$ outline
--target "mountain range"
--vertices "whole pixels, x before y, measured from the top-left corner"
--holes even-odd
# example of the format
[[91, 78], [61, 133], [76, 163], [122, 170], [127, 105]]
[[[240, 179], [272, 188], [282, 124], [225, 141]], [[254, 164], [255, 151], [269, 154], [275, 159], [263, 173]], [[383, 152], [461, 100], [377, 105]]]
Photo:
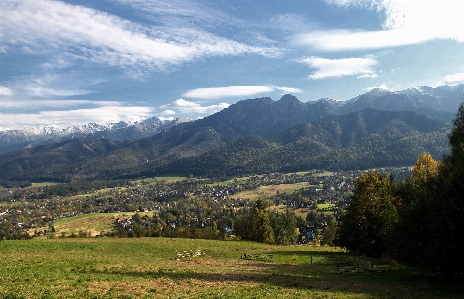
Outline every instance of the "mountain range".
[[[152, 175], [173, 174], [204, 176], [229, 176], [276, 171], [295, 171], [313, 169], [365, 169], [373, 167], [412, 165], [423, 151], [430, 152], [437, 160], [449, 150], [447, 139], [451, 121], [461, 102], [464, 92], [464, 85], [451, 87], [447, 86], [436, 88], [423, 87], [397, 92], [391, 92], [377, 89], [345, 102], [322, 99], [318, 101], [302, 103], [293, 95], [284, 95], [278, 102], [268, 98], [243, 100], [217, 113], [199, 120], [187, 122], [161, 123], [151, 118], [154, 133], [137, 129], [144, 126], [126, 126], [93, 132], [78, 138], [18, 150], [0, 155], [0, 181], [34, 181], [47, 180], [66, 181], [80, 179], [98, 179], [129, 178]], [[149, 133], [150, 137], [139, 138], [144, 134]]]
[[0, 154], [24, 148], [30, 148], [35, 146], [54, 143], [76, 138], [95, 139], [102, 138], [106, 138], [110, 140], [131, 140], [151, 136], [168, 128], [182, 122], [191, 121], [189, 120], [180, 118], [172, 121], [162, 120], [156, 117], [150, 118], [136, 122], [124, 122], [100, 124], [95, 123], [91, 123], [81, 126], [74, 126], [66, 128], [58, 128], [53, 126], [35, 127], [26, 128], [21, 130], [10, 130], [0, 131]]

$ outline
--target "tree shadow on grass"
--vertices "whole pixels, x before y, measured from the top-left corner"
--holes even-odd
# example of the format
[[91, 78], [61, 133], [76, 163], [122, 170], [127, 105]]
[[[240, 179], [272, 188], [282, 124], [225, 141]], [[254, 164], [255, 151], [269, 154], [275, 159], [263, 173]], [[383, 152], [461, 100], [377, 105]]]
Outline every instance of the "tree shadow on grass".
[[[220, 287], [234, 287], [242, 285], [267, 285], [284, 288], [291, 288], [295, 289], [365, 295], [377, 298], [460, 298], [456, 294], [435, 290], [415, 279], [403, 281], [393, 279], [398, 272], [388, 273], [384, 276], [376, 276], [367, 272], [356, 274], [352, 273], [336, 274], [336, 263], [304, 264], [299, 264], [251, 261], [238, 259], [234, 268], [227, 273], [227, 269], [208, 272], [201, 268], [201, 261], [197, 260], [195, 264], [189, 264], [189, 259], [180, 261], [176, 268], [161, 268], [155, 271], [133, 271], [121, 269], [107, 271], [89, 270], [93, 274], [113, 274], [121, 276], [131, 276], [146, 279], [153, 279], [166, 278], [176, 281], [200, 281]], [[340, 255], [332, 252], [322, 253], [326, 258], [338, 259]], [[304, 253], [292, 252], [275, 252], [275, 255], [288, 254], [300, 255]]]

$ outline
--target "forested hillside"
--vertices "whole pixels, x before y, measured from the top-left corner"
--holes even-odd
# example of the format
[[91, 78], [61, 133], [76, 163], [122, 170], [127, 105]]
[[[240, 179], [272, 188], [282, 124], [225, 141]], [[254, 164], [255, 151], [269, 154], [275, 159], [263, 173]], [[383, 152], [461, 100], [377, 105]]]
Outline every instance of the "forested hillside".
[[[448, 151], [446, 140], [450, 127], [444, 122], [411, 112], [385, 111], [368, 109], [344, 115], [319, 118], [310, 122], [300, 124], [266, 137], [253, 134], [225, 143], [232, 136], [220, 134], [225, 128], [222, 124], [217, 126], [210, 122], [211, 127], [193, 126], [187, 124], [173, 127], [177, 134], [167, 131], [152, 137], [129, 142], [113, 142], [105, 139], [89, 140], [76, 139], [58, 144], [38, 147], [1, 155], [0, 164], [3, 170], [0, 174], [0, 179], [7, 181], [66, 181], [84, 179], [97, 179], [132, 178], [144, 176], [172, 174], [203, 176], [231, 176], [278, 171], [299, 171], [311, 169], [345, 170], [352, 169], [365, 169], [375, 167], [412, 165], [419, 154], [425, 151], [432, 153], [436, 157], [440, 157]], [[287, 99], [295, 104], [295, 100]]]

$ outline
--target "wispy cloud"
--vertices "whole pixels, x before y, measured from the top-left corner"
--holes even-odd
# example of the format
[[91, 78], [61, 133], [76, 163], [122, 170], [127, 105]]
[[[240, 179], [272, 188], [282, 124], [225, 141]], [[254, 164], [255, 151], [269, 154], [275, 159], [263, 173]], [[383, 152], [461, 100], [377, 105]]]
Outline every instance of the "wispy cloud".
[[183, 94], [184, 97], [194, 98], [201, 99], [213, 99], [225, 97], [244, 96], [249, 96], [258, 94], [263, 93], [267, 93], [275, 91], [281, 91], [285, 93], [299, 93], [303, 91], [297, 88], [287, 87], [273, 86], [229, 86], [223, 87], [203, 88], [199, 88], [190, 90]]
[[378, 74], [364, 74], [362, 75], [356, 77], [358, 78], [377, 78], [378, 76]]
[[160, 108], [165, 109], [177, 110], [181, 113], [188, 114], [212, 114], [222, 110], [230, 106], [226, 103], [222, 103], [215, 105], [203, 106], [200, 104], [195, 102], [187, 101], [181, 98], [176, 100], [169, 104], [161, 106]]
[[[79, 72], [70, 71], [65, 74], [61, 73], [55, 73], [55, 69], [45, 69], [39, 74], [32, 74], [28, 76], [19, 77], [15, 81], [11, 83], [15, 91], [15, 95], [18, 97], [39, 98], [59, 98], [90, 94], [96, 92], [87, 88], [94, 87], [95, 85], [104, 81], [103, 79], [94, 79], [85, 76]], [[82, 88], [84, 85], [86, 88]]]
[[[185, 27], [170, 28], [144, 27], [136, 23], [96, 10], [75, 5], [70, 5], [62, 2], [46, 0], [41, 1], [24, 0], [20, 1], [0, 1], [0, 8], [2, 15], [0, 22], [1, 33], [0, 38], [1, 42], [12, 47], [17, 50], [24, 46], [37, 53], [52, 52], [67, 52], [76, 59], [125, 68], [136, 68], [161, 70], [193, 60], [208, 56], [216, 56], [254, 54], [273, 57], [279, 54], [278, 49], [252, 46], [217, 36], [203, 31]], [[132, 72], [135, 76], [145, 74], [141, 72]]]
[[326, 0], [331, 4], [347, 7], [359, 7], [377, 10], [384, 18], [383, 26], [384, 30], [372, 31], [360, 30], [321, 30], [296, 34], [292, 39], [294, 43], [308, 46], [314, 49], [326, 51], [337, 51], [356, 50], [375, 49], [415, 44], [435, 39], [451, 39], [464, 43], [464, 33], [460, 28], [464, 28], [464, 18], [462, 18], [462, 2], [458, 1], [405, 1], [373, 0], [369, 1], [357, 0]]
[[75, 125], [82, 125], [90, 123], [116, 123], [120, 121], [131, 121], [143, 119], [152, 116], [153, 110], [148, 107], [133, 107], [111, 106], [105, 106], [96, 108], [68, 110], [62, 111], [41, 111], [37, 113], [22, 113], [16, 114], [0, 113], [0, 128], [19, 129], [26, 127], [39, 126], [47, 126], [52, 125], [64, 128]]
[[167, 26], [174, 26], [178, 27], [185, 26], [189, 27], [201, 24], [211, 24], [211, 26], [224, 23], [229, 25], [235, 22], [236, 20], [228, 14], [211, 8], [211, 5], [204, 5], [200, 2], [181, 0], [159, 0], [155, 1], [137, 0], [115, 0], [124, 5], [130, 6], [140, 12], [145, 13], [145, 17], [153, 20], [158, 23], [162, 23]]
[[4, 109], [13, 109], [36, 110], [41, 109], [46, 110], [50, 110], [50, 108], [57, 109], [68, 109], [72, 107], [92, 106], [101, 107], [118, 107], [123, 105], [119, 102], [113, 101], [102, 101], [80, 100], [39, 100], [27, 99], [5, 98], [0, 98], [0, 106]]
[[320, 79], [330, 77], [338, 77], [352, 75], [371, 76], [375, 76], [374, 70], [372, 69], [377, 63], [376, 59], [370, 58], [355, 58], [333, 59], [329, 59], [317, 57], [311, 57], [300, 60], [304, 63], [317, 70], [308, 78], [315, 79]]

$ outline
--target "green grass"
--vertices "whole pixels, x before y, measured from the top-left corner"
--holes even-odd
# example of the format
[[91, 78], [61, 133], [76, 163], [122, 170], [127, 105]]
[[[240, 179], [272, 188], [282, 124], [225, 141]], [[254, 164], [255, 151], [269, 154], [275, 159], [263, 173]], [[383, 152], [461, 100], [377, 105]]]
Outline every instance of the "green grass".
[[[398, 265], [389, 266], [382, 277], [369, 274], [335, 274], [336, 262], [344, 259], [347, 254], [334, 248], [302, 246], [274, 246], [249, 242], [154, 238], [131, 239], [104, 238], [100, 239], [35, 239], [28, 241], [0, 241], [0, 279], [0, 298], [387, 298], [460, 298], [462, 294], [451, 291], [447, 288], [425, 283], [425, 276], [412, 269]], [[240, 260], [242, 253], [268, 253], [274, 255], [274, 263]], [[174, 260], [176, 250], [182, 250], [206, 249], [206, 256]]]
[[158, 177], [148, 178], [137, 180], [131, 182], [138, 185], [144, 185], [152, 183], [158, 181], [163, 181], [167, 183], [171, 183], [186, 180], [187, 178], [188, 177], [172, 176], [162, 176]]
[[60, 183], [52, 182], [35, 182], [37, 183], [32, 183], [32, 186], [30, 187], [35, 187], [50, 186], [59, 184]]
[[[95, 213], [76, 216], [73, 217], [60, 219], [54, 222], [54, 226], [57, 233], [65, 232], [68, 236], [73, 233], [77, 233], [80, 231], [90, 232], [92, 236], [99, 234], [102, 231], [108, 232], [114, 230], [114, 223], [117, 217], [121, 217], [126, 218], [132, 216], [136, 212], [122, 212], [120, 213]], [[154, 212], [139, 212], [140, 215], [148, 215], [152, 216]]]
[[293, 184], [285, 184], [273, 185], [261, 186], [256, 189], [239, 192], [234, 196], [241, 198], [254, 199], [261, 199], [269, 197], [277, 194], [277, 192], [282, 193], [291, 193], [300, 189], [307, 185], [307, 183], [297, 183]]
[[337, 206], [334, 204], [327, 203], [325, 204], [317, 204], [317, 208], [320, 209], [329, 209]]

